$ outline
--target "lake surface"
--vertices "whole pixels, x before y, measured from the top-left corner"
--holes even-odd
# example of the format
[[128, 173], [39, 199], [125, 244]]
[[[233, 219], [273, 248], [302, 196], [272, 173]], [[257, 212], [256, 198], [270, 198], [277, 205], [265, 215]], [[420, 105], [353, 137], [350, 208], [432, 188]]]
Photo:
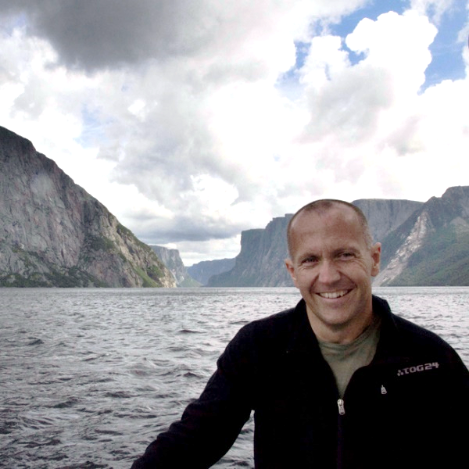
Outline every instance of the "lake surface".
[[[215, 361], [236, 331], [247, 322], [294, 306], [300, 297], [295, 288], [202, 288], [198, 289], [0, 289], [0, 467], [56, 469], [130, 468], [132, 462], [160, 432], [179, 416], [189, 401], [198, 396], [215, 367]], [[438, 333], [455, 348], [469, 366], [469, 287], [413, 288], [376, 288], [375, 293], [389, 300], [394, 312]], [[249, 421], [233, 448], [215, 468], [253, 467], [252, 443], [253, 429]]]

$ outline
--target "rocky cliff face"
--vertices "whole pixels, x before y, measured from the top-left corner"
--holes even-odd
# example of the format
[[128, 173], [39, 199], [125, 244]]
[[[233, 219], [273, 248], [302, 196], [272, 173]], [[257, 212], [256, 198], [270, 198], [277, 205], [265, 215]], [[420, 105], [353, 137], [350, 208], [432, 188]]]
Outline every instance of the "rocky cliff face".
[[283, 217], [274, 218], [264, 229], [255, 229], [242, 232], [241, 239], [241, 251], [235, 260], [235, 265], [231, 271], [211, 277], [208, 283], [210, 287], [220, 286], [255, 287], [292, 286], [292, 280], [285, 267], [284, 261], [287, 256], [286, 228], [292, 215], [287, 215]]
[[[466, 213], [469, 209], [465, 208], [466, 188], [454, 188], [447, 191], [441, 203], [435, 198], [426, 203], [404, 200], [364, 199], [352, 202], [363, 210], [369, 221], [370, 228], [374, 239], [383, 243], [383, 253], [382, 272], [375, 281], [375, 285], [394, 285], [421, 284], [422, 270], [415, 270], [417, 265], [422, 266], [420, 259], [429, 259], [426, 249], [430, 249], [431, 243], [437, 243], [437, 239], [428, 236], [435, 231], [435, 226], [439, 226], [443, 223], [446, 227], [442, 235], [454, 249], [454, 240], [459, 238], [458, 245], [462, 247], [465, 239]], [[272, 286], [279, 287], [293, 285], [284, 265], [284, 260], [287, 256], [286, 229], [292, 214], [271, 221], [265, 229], [256, 229], [243, 232], [241, 239], [241, 251], [235, 260], [235, 265], [230, 271], [211, 277], [207, 286]], [[460, 248], [458, 252], [469, 266], [469, 252], [465, 256]], [[464, 275], [458, 275], [458, 282], [463, 282]], [[412, 265], [416, 273], [409, 277]]]
[[75, 183], [51, 160], [36, 151], [31, 142], [0, 126], [0, 286], [53, 286], [66, 287], [70, 286], [137, 287], [175, 287], [174, 278], [150, 248], [141, 242], [126, 228], [101, 204]]
[[161, 246], [151, 245], [150, 246], [164, 264], [170, 271], [175, 279], [176, 283], [178, 287], [195, 287], [200, 286], [200, 283], [192, 278], [189, 274], [186, 267], [184, 265], [179, 252], [177, 249], [169, 249]]
[[382, 268], [374, 283], [376, 285], [410, 286], [415, 285], [469, 285], [469, 186], [449, 188], [441, 198], [433, 197], [411, 216], [397, 229], [386, 237], [383, 242]]
[[207, 285], [211, 276], [230, 271], [234, 267], [235, 263], [235, 259], [217, 259], [219, 260], [203, 261], [198, 263], [191, 266], [187, 268], [188, 273], [197, 281], [203, 285]]
[[381, 241], [390, 233], [401, 225], [414, 213], [423, 205], [423, 203], [414, 201], [390, 199], [358, 199], [352, 203], [363, 211], [368, 221], [374, 241]]

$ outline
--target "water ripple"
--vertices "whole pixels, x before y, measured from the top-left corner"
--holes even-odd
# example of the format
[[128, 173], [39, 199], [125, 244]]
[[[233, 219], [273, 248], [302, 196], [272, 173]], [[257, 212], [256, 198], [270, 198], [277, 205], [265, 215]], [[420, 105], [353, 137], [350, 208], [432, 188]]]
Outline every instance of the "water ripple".
[[[20, 469], [93, 469], [104, 468], [127, 469], [158, 432], [165, 430], [191, 400], [198, 396], [215, 367], [215, 361], [237, 330], [248, 322], [294, 305], [300, 299], [295, 288], [237, 289], [216, 289], [85, 289], [0, 289], [0, 435], [0, 467]], [[382, 288], [377, 292], [387, 298], [397, 313], [439, 333], [458, 350], [465, 361], [469, 363], [468, 313], [469, 289]], [[253, 467], [252, 449], [253, 425], [251, 419], [228, 454], [215, 467], [224, 469], [236, 467]]]

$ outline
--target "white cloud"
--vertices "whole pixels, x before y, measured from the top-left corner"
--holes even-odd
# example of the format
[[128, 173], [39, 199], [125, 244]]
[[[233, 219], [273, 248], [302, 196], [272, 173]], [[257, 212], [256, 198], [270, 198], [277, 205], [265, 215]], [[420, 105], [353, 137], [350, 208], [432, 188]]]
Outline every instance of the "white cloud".
[[[413, 7], [401, 15], [389, 11], [375, 21], [363, 19], [347, 38], [318, 33], [324, 25], [366, 3], [362, 1], [277, 1], [241, 2], [197, 1], [197, 8], [188, 8], [184, 1], [140, 1], [133, 10], [125, 1], [113, 1], [115, 9], [110, 13], [108, 0], [91, 3], [79, 13], [59, 1], [8, 4], [9, 11], [32, 7], [35, 15], [24, 16], [31, 23], [26, 29], [14, 15], [2, 32], [0, 48], [0, 124], [32, 140], [37, 149], [47, 155], [145, 241], [154, 244], [176, 243], [186, 259], [233, 257], [239, 250], [239, 230], [265, 226], [272, 217], [292, 212], [311, 199], [326, 196], [350, 200], [367, 197], [400, 197], [424, 200], [453, 185], [466, 183], [469, 125], [463, 102], [467, 101], [467, 80], [442, 82], [422, 91], [426, 68], [431, 60], [429, 47], [438, 31], [425, 14], [451, 3], [412, 2]], [[297, 41], [311, 45], [303, 67], [293, 71]], [[292, 95], [282, 78], [287, 71], [299, 80]], [[358, 55], [359, 61], [351, 61], [350, 51]]]
[[[457, 111], [448, 120], [441, 112], [442, 108], [449, 110], [458, 105], [450, 98], [453, 91], [468, 85], [461, 83], [438, 84], [439, 92], [431, 88], [421, 94], [425, 70], [431, 60], [429, 49], [437, 30], [425, 17], [412, 10], [401, 15], [391, 12], [380, 16], [375, 22], [365, 18], [346, 39], [347, 46], [353, 51], [364, 54], [363, 59], [353, 66], [347, 60], [338, 37], [313, 38], [310, 56], [306, 62], [302, 79], [306, 86], [310, 119], [303, 138], [310, 151], [312, 161], [309, 165], [320, 173], [326, 169], [327, 179], [334, 189], [328, 191], [348, 199], [366, 197], [403, 197], [424, 200], [458, 179], [443, 170], [444, 178], [438, 168], [443, 165], [445, 149], [452, 148], [455, 162], [461, 160], [468, 141], [460, 129], [467, 126], [467, 118]], [[429, 96], [438, 93], [442, 101], [429, 103]], [[452, 143], [447, 142], [446, 135], [452, 135]]]
[[434, 21], [438, 24], [440, 22], [442, 15], [452, 8], [458, 0], [411, 0], [411, 9], [417, 12], [422, 15], [427, 15]]

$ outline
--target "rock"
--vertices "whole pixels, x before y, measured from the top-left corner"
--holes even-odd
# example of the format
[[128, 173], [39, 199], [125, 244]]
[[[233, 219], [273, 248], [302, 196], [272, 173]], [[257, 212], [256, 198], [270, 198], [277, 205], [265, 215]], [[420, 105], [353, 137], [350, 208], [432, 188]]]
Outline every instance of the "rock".
[[394, 199], [360, 199], [353, 202], [353, 204], [361, 209], [367, 218], [374, 241], [382, 241], [389, 233], [393, 231], [401, 225], [418, 209], [423, 205], [423, 203], [414, 201]]
[[31, 142], [4, 128], [0, 127], [0, 274], [0, 286], [117, 287], [175, 287], [174, 278], [158, 258], [151, 248], [141, 242], [126, 228], [98, 201], [77, 185], [51, 160], [36, 151]]
[[169, 249], [161, 246], [151, 245], [150, 246], [164, 264], [170, 271], [175, 279], [176, 283], [178, 287], [197, 287], [201, 285], [198, 281], [194, 280], [188, 272], [181, 259], [179, 251], [176, 249]]
[[[407, 200], [363, 199], [352, 202], [363, 210], [369, 221], [370, 229], [375, 240], [382, 241], [382, 270], [374, 281], [374, 286], [395, 285], [469, 285], [469, 187], [455, 187], [447, 190], [441, 198], [432, 198], [426, 203]], [[211, 277], [207, 286], [216, 287], [276, 287], [293, 286], [284, 264], [284, 260], [287, 256], [286, 229], [292, 214], [273, 219], [264, 229], [255, 229], [242, 232], [241, 241], [241, 252], [235, 259], [235, 265], [231, 270]]]
[[285, 267], [284, 261], [287, 255], [286, 229], [292, 214], [281, 217], [275, 218], [263, 229], [255, 229], [243, 231], [241, 235], [241, 251], [235, 260], [235, 265], [232, 270], [211, 277], [208, 283], [210, 287], [230, 286], [245, 287], [273, 287], [292, 286], [291, 278]]
[[203, 285], [207, 285], [211, 276], [226, 272], [227, 272], [233, 268], [235, 264], [235, 259], [219, 259], [215, 260], [204, 261], [197, 263], [187, 268], [187, 272], [188, 271], [192, 278], [199, 282]]
[[458, 286], [469, 285], [469, 187], [465, 186], [448, 188], [441, 198], [432, 197], [404, 223], [383, 240], [382, 270], [375, 280], [374, 285], [391, 286]]

